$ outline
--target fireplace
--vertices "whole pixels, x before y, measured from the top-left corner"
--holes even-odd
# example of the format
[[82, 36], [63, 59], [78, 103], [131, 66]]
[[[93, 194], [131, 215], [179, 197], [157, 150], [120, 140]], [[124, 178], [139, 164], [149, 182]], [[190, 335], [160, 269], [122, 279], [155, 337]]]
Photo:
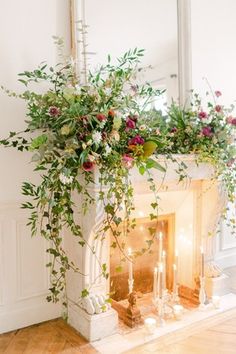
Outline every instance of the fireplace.
[[[157, 232], [163, 226], [163, 231], [167, 232], [166, 241], [166, 250], [169, 258], [167, 262], [167, 287], [172, 288], [172, 268], [174, 251], [178, 249], [179, 256], [178, 267], [178, 279], [181, 286], [193, 293], [196, 286], [196, 280], [199, 274], [200, 266], [200, 246], [204, 246], [206, 263], [213, 263], [215, 258], [216, 241], [215, 237], [208, 238], [208, 231], [213, 229], [217, 219], [219, 210], [224, 199], [220, 192], [217, 184], [211, 185], [212, 168], [206, 164], [196, 165], [194, 156], [189, 155], [176, 157], [178, 164], [160, 157], [159, 162], [167, 165], [167, 172], [163, 184], [163, 174], [153, 169], [153, 178], [159, 190], [159, 213], [160, 217], [157, 227]], [[65, 245], [68, 254], [78, 265], [81, 271], [86, 276], [82, 277], [70, 272], [67, 279], [67, 289], [70, 302], [69, 311], [69, 323], [91, 341], [97, 340], [117, 332], [118, 324], [118, 313], [110, 307], [103, 313], [88, 313], [79, 301], [81, 292], [84, 288], [89, 289], [91, 296], [98, 296], [102, 294], [109, 294], [110, 290], [114, 291], [113, 298], [121, 301], [128, 293], [127, 274], [127, 262], [120, 274], [114, 273], [118, 255], [114, 254], [110, 261], [111, 251], [109, 234], [101, 241], [96, 236], [98, 231], [102, 224], [104, 215], [104, 205], [99, 199], [99, 173], [95, 170], [94, 175], [95, 183], [89, 187], [89, 191], [96, 201], [87, 214], [83, 217], [82, 232], [87, 242], [84, 247], [78, 246], [77, 240], [69, 235], [65, 237]], [[145, 229], [149, 227], [154, 227], [155, 223], [150, 222], [148, 217], [153, 211], [150, 205], [153, 201], [153, 195], [145, 178], [139, 174], [136, 169], [131, 169], [130, 176], [134, 189], [134, 199], [135, 209], [132, 216], [138, 220], [138, 239], [134, 233], [128, 246], [136, 250], [136, 242], [143, 242], [147, 236]], [[155, 254], [158, 250], [154, 243], [152, 255], [143, 255], [134, 267], [134, 288], [145, 296], [152, 288], [151, 274], [155, 264]], [[188, 167], [189, 182], [184, 184], [178, 183], [179, 175], [175, 172], [183, 161]], [[110, 279], [101, 278], [99, 265], [110, 263], [111, 273]], [[218, 288], [223, 288], [225, 279], [219, 277], [215, 283], [210, 281], [210, 290], [213, 295], [215, 284]], [[76, 204], [80, 205], [84, 202], [77, 199]], [[122, 290], [118, 284], [122, 282]], [[140, 268], [140, 263], [145, 266]]]
[[[149, 219], [148, 217], [141, 217], [136, 220], [136, 227], [132, 229], [128, 236], [125, 236], [126, 240], [126, 248], [132, 250], [133, 256], [133, 265], [134, 285], [133, 289], [141, 296], [144, 294], [152, 293], [153, 289], [153, 275], [154, 269], [157, 265], [157, 256], [159, 253], [157, 237], [161, 231], [163, 238], [163, 249], [166, 253], [166, 284], [168, 289], [171, 290], [173, 285], [172, 282], [173, 265], [175, 256], [174, 223], [175, 218], [173, 213], [168, 215], [163, 215], [154, 221]], [[123, 256], [117, 247], [115, 248], [111, 248], [110, 255], [110, 288], [111, 298], [117, 301], [126, 299], [128, 295], [129, 262], [127, 258], [122, 262], [120, 260]], [[154, 239], [149, 251], [147, 251], [143, 254], [135, 256], [137, 250], [141, 250], [146, 247], [150, 240]], [[119, 229], [122, 230], [124, 226], [121, 224]]]

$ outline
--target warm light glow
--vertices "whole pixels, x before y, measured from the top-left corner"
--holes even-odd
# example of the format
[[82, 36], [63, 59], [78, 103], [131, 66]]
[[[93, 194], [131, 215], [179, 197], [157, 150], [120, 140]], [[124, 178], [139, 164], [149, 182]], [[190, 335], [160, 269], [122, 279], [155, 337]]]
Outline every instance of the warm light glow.
[[144, 231], [144, 227], [142, 226], [140, 226], [139, 229], [140, 231]]
[[163, 272], [163, 265], [162, 262], [159, 266], [159, 272]]
[[154, 267], [154, 273], [157, 274], [158, 268], [156, 267]]
[[144, 212], [142, 211], [138, 211], [138, 215], [141, 217], [144, 217]]
[[128, 248], [128, 255], [131, 256], [132, 254], [132, 249], [130, 248]]
[[161, 231], [159, 234], [159, 239], [162, 239], [163, 237], [163, 233]]
[[163, 250], [162, 255], [163, 258], [167, 257], [166, 256], [166, 252], [167, 251]]
[[203, 254], [204, 253], [203, 246], [200, 247], [201, 254]]
[[178, 257], [179, 255], [179, 254], [178, 250], [175, 250], [175, 256]]
[[177, 269], [176, 264], [173, 264], [173, 270], [176, 270]]

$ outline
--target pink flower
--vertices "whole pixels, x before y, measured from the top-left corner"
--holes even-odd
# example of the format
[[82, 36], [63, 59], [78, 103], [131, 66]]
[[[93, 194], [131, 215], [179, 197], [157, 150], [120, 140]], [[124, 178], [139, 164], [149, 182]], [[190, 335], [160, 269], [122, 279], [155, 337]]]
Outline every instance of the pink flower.
[[221, 91], [217, 90], [215, 92], [216, 97], [220, 97], [222, 95]]
[[133, 167], [134, 162], [134, 158], [128, 155], [129, 154], [124, 154], [122, 157], [122, 163], [124, 167], [128, 168], [128, 169]]
[[226, 121], [227, 123], [235, 126], [236, 124], [236, 118], [232, 116], [228, 116], [230, 117], [227, 117]]
[[219, 113], [220, 111], [221, 113], [222, 109], [221, 105], [216, 105], [215, 107], [215, 111]]
[[101, 122], [106, 120], [106, 116], [102, 114], [98, 114], [97, 113], [96, 118]]
[[229, 124], [232, 124], [232, 120], [235, 119], [231, 116], [229, 116], [226, 118], [226, 122]]
[[208, 117], [207, 113], [203, 111], [200, 111], [198, 114], [198, 116], [200, 119], [204, 119]]
[[85, 161], [82, 166], [83, 170], [86, 171], [92, 171], [94, 167], [94, 163], [90, 161]]
[[140, 135], [136, 135], [135, 137], [131, 138], [128, 142], [129, 145], [143, 145], [145, 141], [144, 140]]
[[126, 120], [126, 129], [129, 129], [127, 130], [131, 129], [135, 129], [136, 125], [136, 124], [132, 119], [128, 118]]
[[60, 115], [60, 110], [59, 108], [55, 106], [50, 106], [48, 111], [49, 115], [53, 117], [56, 117]]
[[228, 159], [227, 166], [230, 167], [235, 163], [236, 159], [234, 158], [231, 158], [229, 161]]
[[213, 129], [209, 126], [205, 126], [207, 127], [203, 127], [201, 131], [201, 134], [206, 137], [211, 137], [213, 135], [212, 130]]

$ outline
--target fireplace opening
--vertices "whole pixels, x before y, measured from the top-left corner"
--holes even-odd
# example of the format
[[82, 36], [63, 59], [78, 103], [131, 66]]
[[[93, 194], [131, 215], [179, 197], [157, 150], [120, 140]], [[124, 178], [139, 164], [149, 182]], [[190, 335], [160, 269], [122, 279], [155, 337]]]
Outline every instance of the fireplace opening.
[[[173, 285], [173, 266], [175, 254], [174, 225], [174, 214], [159, 216], [158, 221], [147, 218], [137, 218], [135, 228], [131, 230], [126, 240], [126, 250], [130, 249], [134, 256], [138, 250], [141, 254], [136, 257], [133, 257], [132, 271], [134, 280], [133, 289], [141, 297], [145, 294], [150, 294], [153, 290], [154, 269], [157, 265], [159, 252], [159, 243], [154, 237], [154, 241], [149, 251], [142, 254], [142, 249], [146, 248], [148, 243], [153, 237], [150, 233], [149, 229], [155, 230], [155, 235], [163, 234], [163, 249], [166, 254], [166, 285], [167, 289], [171, 290]], [[119, 251], [118, 247], [114, 248], [111, 247], [110, 258], [110, 297], [117, 302], [127, 299], [129, 291], [128, 281], [129, 277], [129, 259], [122, 262], [123, 254]], [[122, 232], [124, 225], [121, 224], [118, 230]]]

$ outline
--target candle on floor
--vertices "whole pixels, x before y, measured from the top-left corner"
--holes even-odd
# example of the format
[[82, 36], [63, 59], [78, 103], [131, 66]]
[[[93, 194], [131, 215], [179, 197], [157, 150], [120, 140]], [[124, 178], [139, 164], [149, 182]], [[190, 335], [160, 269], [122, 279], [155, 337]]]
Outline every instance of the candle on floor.
[[205, 260], [204, 259], [204, 251], [202, 246], [200, 247], [201, 255], [201, 269], [200, 274], [202, 278], [203, 278], [205, 274], [204, 265]]
[[182, 305], [174, 305], [173, 308], [174, 316], [176, 320], [180, 320], [182, 319], [183, 311], [184, 309]]
[[163, 271], [162, 274], [162, 289], [165, 290], [166, 288], [166, 251], [164, 250], [163, 249], [162, 256]]
[[158, 292], [157, 283], [157, 279], [158, 271], [157, 267], [154, 268], [154, 272], [153, 287], [153, 297], [155, 301], [157, 297], [157, 290]]
[[155, 332], [156, 326], [156, 319], [149, 317], [151, 318], [146, 318], [144, 321], [144, 325], [146, 330], [149, 334], [153, 334]]

